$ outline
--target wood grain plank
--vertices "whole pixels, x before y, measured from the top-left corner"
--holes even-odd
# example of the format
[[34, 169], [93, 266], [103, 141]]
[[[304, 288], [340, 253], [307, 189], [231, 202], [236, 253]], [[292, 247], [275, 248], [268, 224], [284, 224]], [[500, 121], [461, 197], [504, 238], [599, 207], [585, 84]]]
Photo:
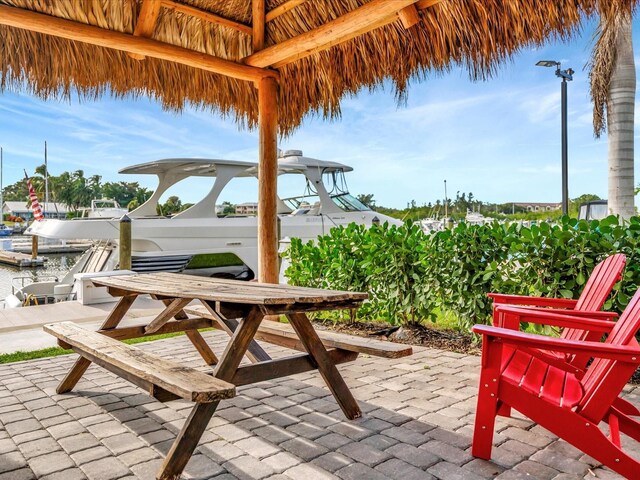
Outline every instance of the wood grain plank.
[[159, 480], [177, 480], [181, 478], [181, 474], [192, 455], [198, 443], [217, 407], [220, 402], [213, 402], [211, 403], [199, 403], [195, 405], [166, 456], [156, 478]]
[[192, 318], [187, 320], [175, 321], [170, 321], [164, 325], [153, 334], [145, 333], [146, 323], [106, 330], [98, 330], [97, 332], [117, 340], [122, 340], [134, 338], [139, 338], [152, 335], [157, 335], [171, 333], [183, 332], [189, 330], [197, 330], [212, 327], [212, 320], [208, 318], [204, 318], [200, 316], [199, 318]]
[[196, 330], [185, 330], [186, 335], [208, 365], [214, 365], [218, 363], [218, 359], [214, 352], [213, 352], [200, 333]]
[[170, 303], [157, 317], [148, 324], [145, 330], [146, 333], [154, 333], [175, 316], [180, 314], [185, 306], [191, 302], [192, 298], [177, 298]]
[[229, 383], [209, 376], [191, 368], [180, 365], [105, 336], [97, 332], [93, 332], [71, 322], [62, 322], [43, 326], [45, 331], [63, 340], [88, 359], [105, 368], [114, 367], [127, 374], [141, 379], [188, 400], [199, 402], [210, 402], [218, 399], [234, 397], [235, 393], [235, 386]]
[[[216, 322], [220, 327], [223, 330], [232, 337], [238, 327], [239, 322], [234, 319], [227, 319], [218, 314], [215, 309], [215, 305], [205, 301], [201, 301], [205, 308], [209, 318]], [[247, 349], [246, 355], [252, 363], [270, 360], [271, 358], [268, 354], [256, 341], [252, 339]]]
[[[238, 369], [231, 382], [237, 386], [241, 386], [283, 377], [314, 370], [317, 368], [314, 362], [308, 354], [303, 354], [267, 361], [252, 365], [240, 366]], [[329, 357], [334, 364], [339, 364], [353, 361], [357, 358], [358, 353], [344, 350], [332, 349], [327, 352]]]
[[[73, 389], [91, 364], [91, 361], [81, 356], [77, 360], [56, 389], [56, 393], [61, 394], [67, 393]], [[67, 348], [71, 347], [69, 344]]]
[[[407, 356], [412, 355], [413, 351], [410, 345], [401, 344], [329, 331], [319, 330], [317, 334], [325, 346], [331, 348], [338, 348], [385, 358], [401, 358]], [[284, 323], [268, 322], [264, 322], [260, 326], [256, 335], [259, 339], [261, 335], [265, 335], [264, 339], [271, 338], [276, 343], [283, 346], [288, 346], [288, 344], [277, 343], [279, 338], [290, 340], [295, 344], [299, 341], [298, 336], [292, 326]], [[213, 318], [210, 312], [199, 306], [193, 306], [185, 309], [188, 314], [209, 318]]]
[[355, 292], [335, 291], [283, 285], [208, 278], [199, 278], [182, 274], [159, 273], [157, 274], [144, 274], [116, 277], [104, 277], [95, 279], [94, 284], [108, 287], [124, 291], [159, 295], [174, 298], [184, 297], [199, 298], [212, 301], [258, 305], [282, 305], [298, 303], [311, 304], [345, 300], [362, 301], [368, 298], [367, 293]]
[[301, 341], [304, 345], [308, 353], [316, 365], [320, 373], [346, 417], [350, 419], [355, 419], [361, 417], [362, 413], [356, 401], [323, 345], [306, 315], [302, 313], [292, 313], [287, 316]]
[[126, 314], [134, 302], [138, 295], [136, 294], [131, 294], [124, 296], [122, 296], [114, 308], [109, 314], [99, 329], [108, 329], [115, 328], [119, 324]]

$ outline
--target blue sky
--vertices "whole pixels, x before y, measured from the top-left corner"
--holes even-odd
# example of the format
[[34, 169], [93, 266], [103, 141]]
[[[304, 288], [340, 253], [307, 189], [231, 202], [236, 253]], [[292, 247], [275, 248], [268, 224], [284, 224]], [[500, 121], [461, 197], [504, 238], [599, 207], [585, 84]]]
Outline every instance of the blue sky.
[[[569, 86], [569, 193], [572, 198], [587, 192], [607, 197], [607, 135], [596, 141], [592, 133], [587, 64], [590, 54], [594, 27], [591, 23], [570, 43], [550, 43], [538, 49], [524, 49], [487, 81], [471, 82], [465, 70], [455, 68], [449, 73], [411, 84], [406, 105], [397, 106], [389, 86], [372, 94], [365, 90], [342, 102], [342, 120], [328, 122], [308, 117], [300, 128], [279, 146], [284, 149], [302, 149], [306, 156], [347, 163], [356, 170], [347, 177], [351, 193], [373, 193], [378, 204], [401, 208], [413, 199], [420, 205], [443, 197], [443, 180], [447, 180], [449, 194], [472, 191], [476, 198], [487, 202], [560, 201], [560, 81], [551, 69], [534, 66], [539, 59], [561, 60], [563, 68], [571, 67], [577, 72]], [[50, 172], [55, 175], [66, 170], [84, 169], [86, 175], [100, 174], [104, 181], [137, 181], [152, 189], [155, 185], [153, 177], [116, 174], [121, 167], [161, 158], [180, 157], [218, 158], [257, 161], [257, 133], [240, 129], [232, 122], [210, 112], [188, 109], [180, 114], [165, 112], [150, 99], [118, 100], [106, 96], [98, 101], [44, 102], [26, 92], [0, 94], [0, 145], [4, 150], [4, 185], [20, 180], [23, 168], [30, 172], [43, 162], [43, 141], [48, 142]], [[251, 180], [237, 181], [222, 193], [221, 200], [236, 202], [257, 200], [256, 184]], [[179, 195], [184, 202], [197, 201], [208, 189], [207, 181], [192, 178], [167, 193]], [[281, 182], [281, 195], [285, 197], [303, 193], [304, 184], [298, 179]], [[635, 41], [636, 65], [640, 69], [640, 48]]]

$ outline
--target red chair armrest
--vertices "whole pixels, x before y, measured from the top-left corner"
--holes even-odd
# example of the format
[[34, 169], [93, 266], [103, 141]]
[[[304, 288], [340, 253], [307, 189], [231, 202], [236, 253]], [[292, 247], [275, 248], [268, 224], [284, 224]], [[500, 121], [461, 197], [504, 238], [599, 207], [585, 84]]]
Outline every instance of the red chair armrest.
[[475, 325], [472, 329], [474, 333], [483, 335], [484, 340], [490, 339], [499, 341], [503, 343], [519, 346], [568, 353], [576, 353], [587, 354], [594, 357], [611, 359], [640, 364], [640, 347], [629, 345], [615, 345], [598, 342], [578, 341], [525, 333], [503, 328], [484, 325]]
[[609, 332], [613, 328], [614, 324], [611, 320], [612, 315], [607, 312], [584, 312], [568, 311], [564, 310], [556, 311], [548, 309], [541, 309], [500, 305], [496, 309], [494, 316], [494, 323], [497, 327], [502, 318], [507, 317], [511, 320], [515, 318], [520, 323], [524, 322], [568, 328], [573, 328], [592, 331]]
[[564, 308], [569, 309], [573, 308], [577, 305], [577, 300], [570, 299], [552, 298], [517, 295], [509, 295], [497, 293], [488, 293], [487, 296], [493, 300], [495, 304], [526, 305], [544, 307]]

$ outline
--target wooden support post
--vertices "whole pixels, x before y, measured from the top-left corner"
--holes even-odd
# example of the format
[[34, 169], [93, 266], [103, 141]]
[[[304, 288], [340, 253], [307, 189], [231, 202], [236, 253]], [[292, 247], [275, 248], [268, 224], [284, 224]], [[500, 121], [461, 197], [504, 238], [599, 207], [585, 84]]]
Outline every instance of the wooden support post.
[[265, 0], [252, 0], [252, 43], [254, 52], [264, 49], [265, 37], [265, 13], [266, 8], [265, 4]]
[[132, 265], [131, 256], [132, 229], [131, 220], [128, 215], [124, 214], [120, 220], [119, 255], [119, 270], [131, 270]]
[[38, 255], [38, 237], [37, 235], [33, 235], [32, 238], [32, 252], [31, 250], [32, 259], [36, 259]]
[[277, 148], [278, 116], [277, 81], [272, 78], [262, 78], [258, 85], [259, 109], [259, 168], [258, 175], [259, 179], [258, 210], [258, 246], [259, 268], [258, 277], [260, 282], [271, 283], [278, 283], [278, 275], [277, 212]]

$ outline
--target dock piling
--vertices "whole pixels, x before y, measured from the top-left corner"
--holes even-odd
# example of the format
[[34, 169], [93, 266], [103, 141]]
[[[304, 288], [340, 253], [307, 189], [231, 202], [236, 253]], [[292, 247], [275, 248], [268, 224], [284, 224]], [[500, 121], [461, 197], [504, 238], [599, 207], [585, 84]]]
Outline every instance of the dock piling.
[[31, 256], [33, 260], [37, 259], [38, 253], [38, 236], [33, 234], [32, 239], [32, 243]]
[[121, 217], [120, 222], [119, 252], [119, 270], [131, 270], [132, 261], [131, 256], [132, 228], [131, 218], [126, 214]]

